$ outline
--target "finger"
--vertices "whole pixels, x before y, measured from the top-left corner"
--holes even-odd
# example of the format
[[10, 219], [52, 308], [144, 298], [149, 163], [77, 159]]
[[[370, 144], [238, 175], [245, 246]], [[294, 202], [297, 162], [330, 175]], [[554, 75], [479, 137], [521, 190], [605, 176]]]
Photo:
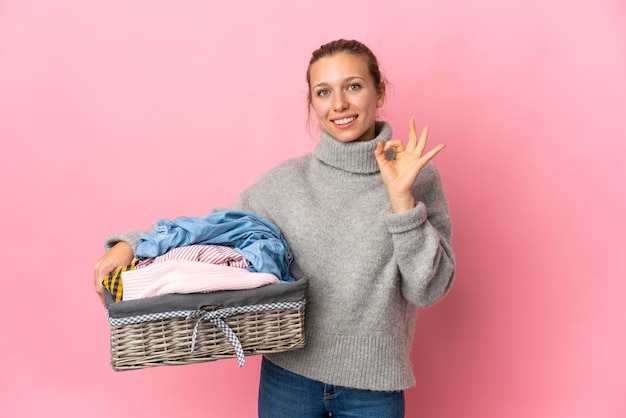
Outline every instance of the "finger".
[[429, 151], [429, 152], [422, 156], [422, 160], [424, 160], [427, 162], [429, 161], [442, 150], [447, 146], [445, 144], [441, 144], [436, 147]]
[[103, 305], [105, 305], [104, 291], [104, 287], [102, 283], [102, 279], [96, 276], [95, 281], [95, 289]]
[[101, 301], [103, 305], [105, 305], [104, 290], [103, 281], [113, 269], [103, 267], [102, 263], [102, 259], [95, 264], [94, 269], [94, 284], [95, 290]]
[[417, 145], [417, 135], [415, 126], [414, 117], [409, 118], [409, 139], [407, 145], [407, 150], [414, 150]]
[[377, 162], [378, 167], [382, 170], [385, 165], [388, 164], [388, 161], [384, 151], [384, 145], [382, 141], [378, 141], [374, 154]]
[[415, 149], [418, 154], [418, 155], [422, 155], [426, 146], [427, 139], [429, 132], [429, 125], [425, 125], [423, 129], [422, 130], [419, 140]]

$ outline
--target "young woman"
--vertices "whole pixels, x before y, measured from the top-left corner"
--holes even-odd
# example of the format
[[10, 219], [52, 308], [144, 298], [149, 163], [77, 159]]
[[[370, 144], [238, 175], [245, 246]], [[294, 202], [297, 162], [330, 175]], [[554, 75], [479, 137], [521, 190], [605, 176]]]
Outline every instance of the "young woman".
[[[243, 192], [231, 209], [255, 212], [280, 228], [298, 265], [310, 281], [306, 310], [306, 347], [263, 357], [259, 393], [259, 416], [272, 418], [341, 417], [404, 417], [404, 390], [415, 383], [411, 368], [410, 353], [417, 310], [440, 300], [450, 288], [454, 273], [454, 260], [450, 244], [451, 228], [447, 205], [436, 168], [430, 161], [445, 145], [440, 145], [425, 153], [428, 127], [424, 128], [418, 138], [413, 120], [409, 120], [409, 138], [407, 144], [392, 139], [392, 129], [387, 123], [376, 120], [377, 109], [384, 104], [385, 86], [376, 58], [368, 47], [355, 40], [337, 40], [324, 45], [314, 52], [308, 66], [309, 104], [320, 125], [320, 139], [313, 153], [286, 161], [264, 175], [253, 185]], [[102, 296], [102, 279], [113, 270], [129, 263], [141, 231], [132, 231], [126, 234], [109, 237], [105, 243], [109, 251], [95, 264], [95, 283], [98, 293]]]

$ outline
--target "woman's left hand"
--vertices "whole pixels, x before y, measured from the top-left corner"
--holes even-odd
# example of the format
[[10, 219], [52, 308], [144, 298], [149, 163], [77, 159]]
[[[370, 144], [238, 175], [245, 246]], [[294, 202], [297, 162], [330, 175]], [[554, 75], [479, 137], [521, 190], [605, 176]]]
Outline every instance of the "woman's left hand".
[[[424, 127], [418, 140], [413, 117], [409, 121], [409, 139], [406, 147], [398, 140], [390, 140], [385, 143], [379, 142], [375, 151], [377, 162], [381, 172], [382, 179], [388, 191], [393, 211], [398, 212], [409, 210], [415, 206], [415, 201], [412, 192], [412, 188], [422, 168], [438, 153], [446, 146], [442, 143], [423, 155], [429, 131], [428, 124]], [[395, 160], [387, 160], [385, 152], [393, 148], [396, 152]]]

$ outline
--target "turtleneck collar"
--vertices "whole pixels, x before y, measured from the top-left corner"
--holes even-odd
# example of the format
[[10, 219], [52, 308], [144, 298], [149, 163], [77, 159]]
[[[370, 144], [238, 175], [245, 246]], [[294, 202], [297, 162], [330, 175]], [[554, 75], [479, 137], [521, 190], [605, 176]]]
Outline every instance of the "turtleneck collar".
[[374, 153], [378, 141], [385, 142], [391, 138], [392, 134], [391, 126], [387, 123], [379, 120], [376, 124], [376, 137], [368, 141], [351, 142], [345, 143], [336, 139], [324, 131], [321, 131], [320, 140], [314, 151], [314, 156], [319, 160], [328, 165], [349, 172], [361, 174], [369, 174], [378, 172], [379, 168]]

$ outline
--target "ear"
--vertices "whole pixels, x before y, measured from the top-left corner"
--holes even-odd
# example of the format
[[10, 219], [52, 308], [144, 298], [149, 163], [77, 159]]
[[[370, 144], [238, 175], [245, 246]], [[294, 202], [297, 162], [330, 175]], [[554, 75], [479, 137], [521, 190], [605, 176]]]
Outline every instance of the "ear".
[[381, 85], [378, 90], [377, 108], [378, 107], [379, 108], [383, 106], [385, 97], [385, 92], [386, 88], [384, 83], [381, 83]]

